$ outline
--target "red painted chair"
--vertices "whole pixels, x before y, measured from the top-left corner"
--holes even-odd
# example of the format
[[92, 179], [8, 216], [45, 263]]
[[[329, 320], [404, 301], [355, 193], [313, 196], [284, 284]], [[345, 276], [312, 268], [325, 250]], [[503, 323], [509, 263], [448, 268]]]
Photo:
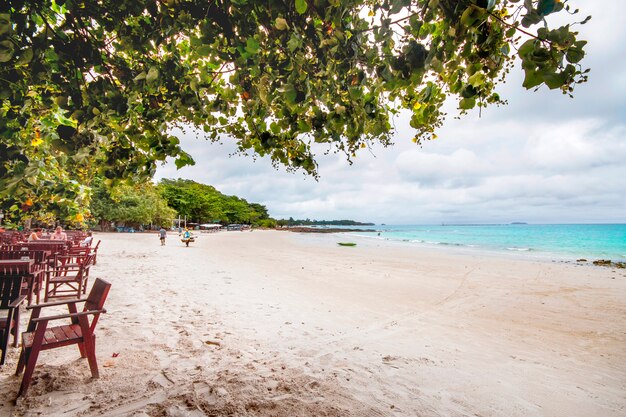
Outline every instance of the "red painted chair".
[[[77, 344], [82, 358], [87, 358], [93, 379], [99, 377], [95, 351], [95, 343], [96, 339], [94, 331], [101, 313], [107, 313], [103, 307], [110, 289], [111, 284], [104, 280], [97, 278], [87, 298], [83, 299], [61, 301], [31, 306], [27, 308], [32, 310], [27, 332], [22, 334], [22, 348], [16, 372], [16, 376], [25, 371], [17, 397], [26, 395], [40, 351], [47, 350], [70, 345]], [[42, 309], [51, 306], [64, 305], [68, 306], [69, 314], [41, 317]], [[69, 319], [71, 323], [53, 327], [47, 327], [50, 321]], [[83, 312], [78, 312], [76, 304], [84, 302]], [[88, 320], [91, 315], [91, 322]]]
[[20, 319], [19, 314], [19, 307], [27, 297], [20, 294], [23, 278], [21, 275], [6, 275], [0, 277], [0, 350], [2, 350], [0, 358], [0, 365], [4, 364], [11, 334], [13, 331], [13, 347], [17, 346], [17, 337], [19, 333], [19, 323]]
[[86, 291], [89, 275], [90, 268], [93, 264], [94, 255], [86, 255], [82, 257], [76, 257], [72, 255], [55, 256], [55, 265], [47, 271], [47, 277], [45, 289], [44, 302], [48, 302], [50, 299], [66, 297], [80, 298]]
[[97, 261], [97, 254], [99, 246], [101, 242], [101, 240], [98, 240], [97, 244], [92, 248], [91, 253], [92, 254], [94, 255], [94, 259], [93, 264], [96, 265]]
[[35, 265], [35, 261], [30, 258], [25, 259], [0, 259], [0, 276], [9, 276], [16, 275], [21, 276], [25, 279], [22, 284], [22, 294], [27, 295], [28, 305], [32, 304], [33, 297], [34, 295], [39, 302], [39, 293], [42, 285], [43, 273], [44, 272], [39, 266]]

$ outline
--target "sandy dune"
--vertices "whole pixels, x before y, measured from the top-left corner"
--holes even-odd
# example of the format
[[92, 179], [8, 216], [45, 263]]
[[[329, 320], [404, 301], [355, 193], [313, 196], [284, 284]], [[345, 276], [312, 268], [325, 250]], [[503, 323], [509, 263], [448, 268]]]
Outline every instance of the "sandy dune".
[[42, 353], [28, 397], [14, 402], [20, 379], [13, 376], [19, 350], [10, 348], [7, 364], [0, 369], [0, 415], [210, 416], [626, 416], [626, 274], [623, 270], [463, 253], [443, 252], [362, 238], [354, 248], [335, 245], [347, 237], [267, 231], [202, 234], [195, 245], [186, 249], [171, 233], [167, 246], [161, 248], [156, 234], [101, 234], [101, 253], [91, 275], [107, 279], [114, 284], [106, 306], [109, 313], [100, 318], [97, 346], [101, 378], [92, 381], [86, 361], [80, 359], [75, 346]]

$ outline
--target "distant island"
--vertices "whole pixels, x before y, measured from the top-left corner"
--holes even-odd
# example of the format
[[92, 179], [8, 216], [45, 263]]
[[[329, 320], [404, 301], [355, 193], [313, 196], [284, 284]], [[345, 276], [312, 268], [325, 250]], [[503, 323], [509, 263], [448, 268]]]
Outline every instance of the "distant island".
[[376, 223], [368, 223], [360, 222], [352, 220], [315, 220], [307, 219], [303, 220], [299, 219], [294, 219], [290, 217], [289, 219], [281, 219], [276, 221], [279, 226], [374, 226]]
[[511, 225], [526, 225], [529, 223], [523, 222], [511, 222]]

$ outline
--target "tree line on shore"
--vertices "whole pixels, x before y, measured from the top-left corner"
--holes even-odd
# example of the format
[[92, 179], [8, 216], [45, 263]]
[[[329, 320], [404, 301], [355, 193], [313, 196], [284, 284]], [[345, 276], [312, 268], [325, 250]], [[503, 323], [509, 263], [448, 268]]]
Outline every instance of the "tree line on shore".
[[239, 223], [263, 227], [275, 227], [275, 220], [270, 218], [266, 207], [257, 203], [250, 203], [244, 199], [223, 194], [212, 186], [185, 179], [162, 179], [156, 186], [150, 182], [134, 185], [122, 185], [111, 190], [101, 182], [95, 186], [91, 204], [92, 217], [104, 230], [112, 223], [137, 226], [142, 225], [164, 226], [169, 227], [178, 216], [186, 218], [187, 223], [201, 224], [208, 223], [218, 223], [222, 224]]
[[[185, 217], [188, 223], [219, 223], [224, 224], [237, 223], [248, 224], [261, 227], [276, 227], [276, 221], [270, 217], [265, 206], [255, 203], [251, 203], [239, 197], [224, 195], [213, 187], [190, 180], [180, 179], [163, 179], [157, 184], [148, 182], [130, 184], [122, 183], [112, 186], [103, 178], [97, 178], [92, 182], [89, 209], [83, 217], [65, 222], [69, 227], [98, 227], [102, 230], [110, 230], [112, 225], [120, 225], [132, 227], [169, 227], [178, 216]], [[51, 225], [58, 219], [62, 219], [62, 210], [50, 210], [51, 206], [41, 207], [34, 202], [30, 207], [15, 207], [7, 212], [6, 224], [18, 226], [28, 220], [31, 225]]]
[[365, 223], [352, 220], [325, 220], [297, 219], [293, 219], [293, 216], [288, 219], [283, 219], [277, 220], [277, 226], [285, 226], [289, 227], [294, 226], [374, 226], [374, 223]]

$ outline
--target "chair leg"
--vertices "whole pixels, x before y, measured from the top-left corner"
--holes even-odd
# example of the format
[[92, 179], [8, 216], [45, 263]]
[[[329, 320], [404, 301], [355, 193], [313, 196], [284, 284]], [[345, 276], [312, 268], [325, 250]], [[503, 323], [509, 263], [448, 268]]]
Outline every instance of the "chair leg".
[[78, 343], [78, 346], [81, 358], [85, 358], [87, 357], [87, 353], [85, 349], [84, 343]]
[[37, 326], [31, 347], [26, 349], [23, 348], [17, 368], [16, 375], [20, 373], [21, 369], [24, 365], [24, 361], [26, 364], [24, 373], [18, 394], [18, 397], [25, 395], [29, 387], [31, 380], [43, 342], [48, 322], [46, 321], [42, 321]]
[[[15, 321], [14, 331], [13, 342], [13, 347], [17, 347], [18, 343], [19, 329], [20, 317], [20, 313], [19, 308], [20, 307], [16, 308], [14, 313]], [[7, 344], [8, 342], [8, 336], [7, 338]]]
[[6, 337], [3, 333], [2, 335], [2, 339], [0, 341], [0, 348], [2, 351], [0, 355], [0, 365], [2, 365], [5, 363], [6, 353], [9, 343], [9, 335], [10, 333], [8, 329], [6, 329]]
[[31, 306], [32, 302], [32, 297], [34, 289], [35, 280], [35, 276], [33, 274], [31, 277], [26, 280], [28, 288], [27, 299], [27, 305]]
[[17, 396], [19, 397], [25, 395], [30, 385], [31, 380], [38, 357], [39, 353], [39, 349], [29, 349], [30, 353], [26, 356], [28, 356], [27, 362], [22, 381], [19, 391]]
[[84, 347], [86, 352], [89, 365], [93, 378], [99, 378], [99, 374], [96, 357], [95, 352], [95, 334], [94, 336], [85, 338]]
[[37, 284], [36, 301], [38, 305], [40, 302], [40, 295], [42, 287], [43, 280], [42, 273], [40, 272], [37, 277]]
[[26, 354], [25, 349], [22, 348], [18, 362], [15, 374], [17, 377], [24, 369], [24, 365], [25, 365], [27, 353]]
[[49, 283], [50, 277], [49, 275], [46, 280], [46, 283], [44, 293], [44, 303], [48, 302], [49, 298], [49, 289], [50, 281]]

